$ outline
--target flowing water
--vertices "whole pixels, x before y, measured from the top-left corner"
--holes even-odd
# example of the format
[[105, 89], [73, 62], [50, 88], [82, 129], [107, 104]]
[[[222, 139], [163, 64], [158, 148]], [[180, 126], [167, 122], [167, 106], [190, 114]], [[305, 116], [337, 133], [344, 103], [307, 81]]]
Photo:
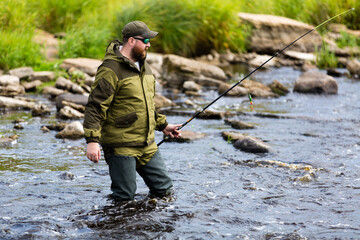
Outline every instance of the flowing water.
[[[175, 192], [174, 197], [155, 201], [147, 197], [148, 189], [139, 177], [136, 201], [118, 204], [110, 198], [110, 180], [105, 160], [96, 165], [85, 158], [85, 140], [64, 140], [55, 138], [56, 131], [42, 133], [41, 126], [57, 122], [54, 103], [41, 96], [32, 96], [52, 108], [52, 115], [45, 118], [33, 117], [26, 111], [1, 112], [0, 123], [0, 134], [7, 136], [16, 134], [20, 137], [14, 145], [0, 149], [0, 239], [307, 239], [360, 239], [360, 233], [360, 99], [359, 95], [360, 81], [341, 76], [337, 80], [339, 87], [338, 95], [321, 95], [290, 93], [286, 96], [273, 99], [263, 99], [253, 98], [255, 108], [252, 112], [246, 98], [223, 98], [213, 105], [212, 110], [228, 110], [239, 113], [232, 118], [256, 125], [255, 129], [237, 131], [262, 139], [270, 146], [272, 152], [264, 154], [252, 154], [237, 150], [228, 142], [222, 139], [221, 131], [235, 131], [222, 120], [194, 120], [184, 129], [208, 134], [205, 138], [189, 143], [163, 143], [160, 148], [174, 183]], [[281, 68], [256, 73], [256, 80], [267, 84], [277, 79], [291, 90], [296, 79], [302, 73], [291, 68]], [[215, 91], [205, 91], [204, 100], [196, 102], [205, 105], [218, 95]], [[183, 123], [189, 118], [185, 116], [167, 116], [170, 123]], [[24, 130], [15, 130], [12, 121], [19, 118], [24, 120]], [[157, 141], [161, 140], [161, 135], [157, 133]]]

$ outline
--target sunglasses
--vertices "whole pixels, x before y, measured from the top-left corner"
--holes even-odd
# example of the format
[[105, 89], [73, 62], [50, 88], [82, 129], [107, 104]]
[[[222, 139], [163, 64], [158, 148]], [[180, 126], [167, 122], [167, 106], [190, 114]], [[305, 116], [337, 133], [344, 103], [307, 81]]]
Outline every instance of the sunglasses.
[[142, 38], [132, 37], [135, 39], [140, 40], [145, 44], [149, 43], [150, 41], [150, 39], [148, 38]]

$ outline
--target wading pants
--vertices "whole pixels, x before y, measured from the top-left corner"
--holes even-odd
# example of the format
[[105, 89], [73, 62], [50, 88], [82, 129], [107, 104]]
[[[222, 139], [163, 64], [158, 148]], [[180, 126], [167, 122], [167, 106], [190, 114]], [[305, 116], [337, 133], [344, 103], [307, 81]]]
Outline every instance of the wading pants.
[[114, 198], [120, 200], [133, 200], [134, 198], [137, 186], [136, 183], [136, 171], [141, 176], [146, 184], [149, 188], [151, 197], [162, 197], [171, 193], [172, 189], [172, 181], [169, 176], [164, 162], [159, 151], [158, 150], [147, 164], [137, 168], [137, 161], [135, 157], [116, 155], [108, 155], [105, 159], [109, 166], [109, 172], [112, 183], [111, 188]]

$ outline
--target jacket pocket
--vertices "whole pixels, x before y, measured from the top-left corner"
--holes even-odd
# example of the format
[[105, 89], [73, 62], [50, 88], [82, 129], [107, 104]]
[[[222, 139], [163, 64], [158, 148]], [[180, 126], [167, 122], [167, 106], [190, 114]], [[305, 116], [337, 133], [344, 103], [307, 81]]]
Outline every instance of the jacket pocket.
[[136, 112], [132, 112], [132, 113], [126, 115], [115, 119], [114, 122], [115, 122], [115, 126], [119, 128], [126, 128], [131, 126], [138, 118]]

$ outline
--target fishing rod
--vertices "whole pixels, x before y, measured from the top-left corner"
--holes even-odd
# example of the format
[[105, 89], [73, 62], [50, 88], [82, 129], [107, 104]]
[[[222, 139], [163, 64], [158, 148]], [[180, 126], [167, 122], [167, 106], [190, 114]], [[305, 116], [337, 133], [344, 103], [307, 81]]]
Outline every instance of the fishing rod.
[[[336, 18], [351, 11], [355, 10], [355, 8], [351, 8], [343, 12], [336, 15], [336, 16], [332, 17], [318, 25], [314, 28], [305, 33], [299, 37], [279, 51], [272, 56], [267, 60], [244, 77], [236, 83], [232, 85], [232, 86], [206, 106], [200, 111], [197, 112], [189, 119], [179, 127], [177, 129], [179, 130], [186, 126], [187, 124], [197, 117], [213, 104], [228, 93], [230, 91], [254, 73], [261, 68], [270, 61], [291, 46], [296, 42], [307, 35], [324, 25]], [[168, 139], [168, 136], [167, 136], [161, 140], [157, 145], [160, 146], [164, 141]], [[251, 96], [249, 93], [249, 98], [251, 102]]]

